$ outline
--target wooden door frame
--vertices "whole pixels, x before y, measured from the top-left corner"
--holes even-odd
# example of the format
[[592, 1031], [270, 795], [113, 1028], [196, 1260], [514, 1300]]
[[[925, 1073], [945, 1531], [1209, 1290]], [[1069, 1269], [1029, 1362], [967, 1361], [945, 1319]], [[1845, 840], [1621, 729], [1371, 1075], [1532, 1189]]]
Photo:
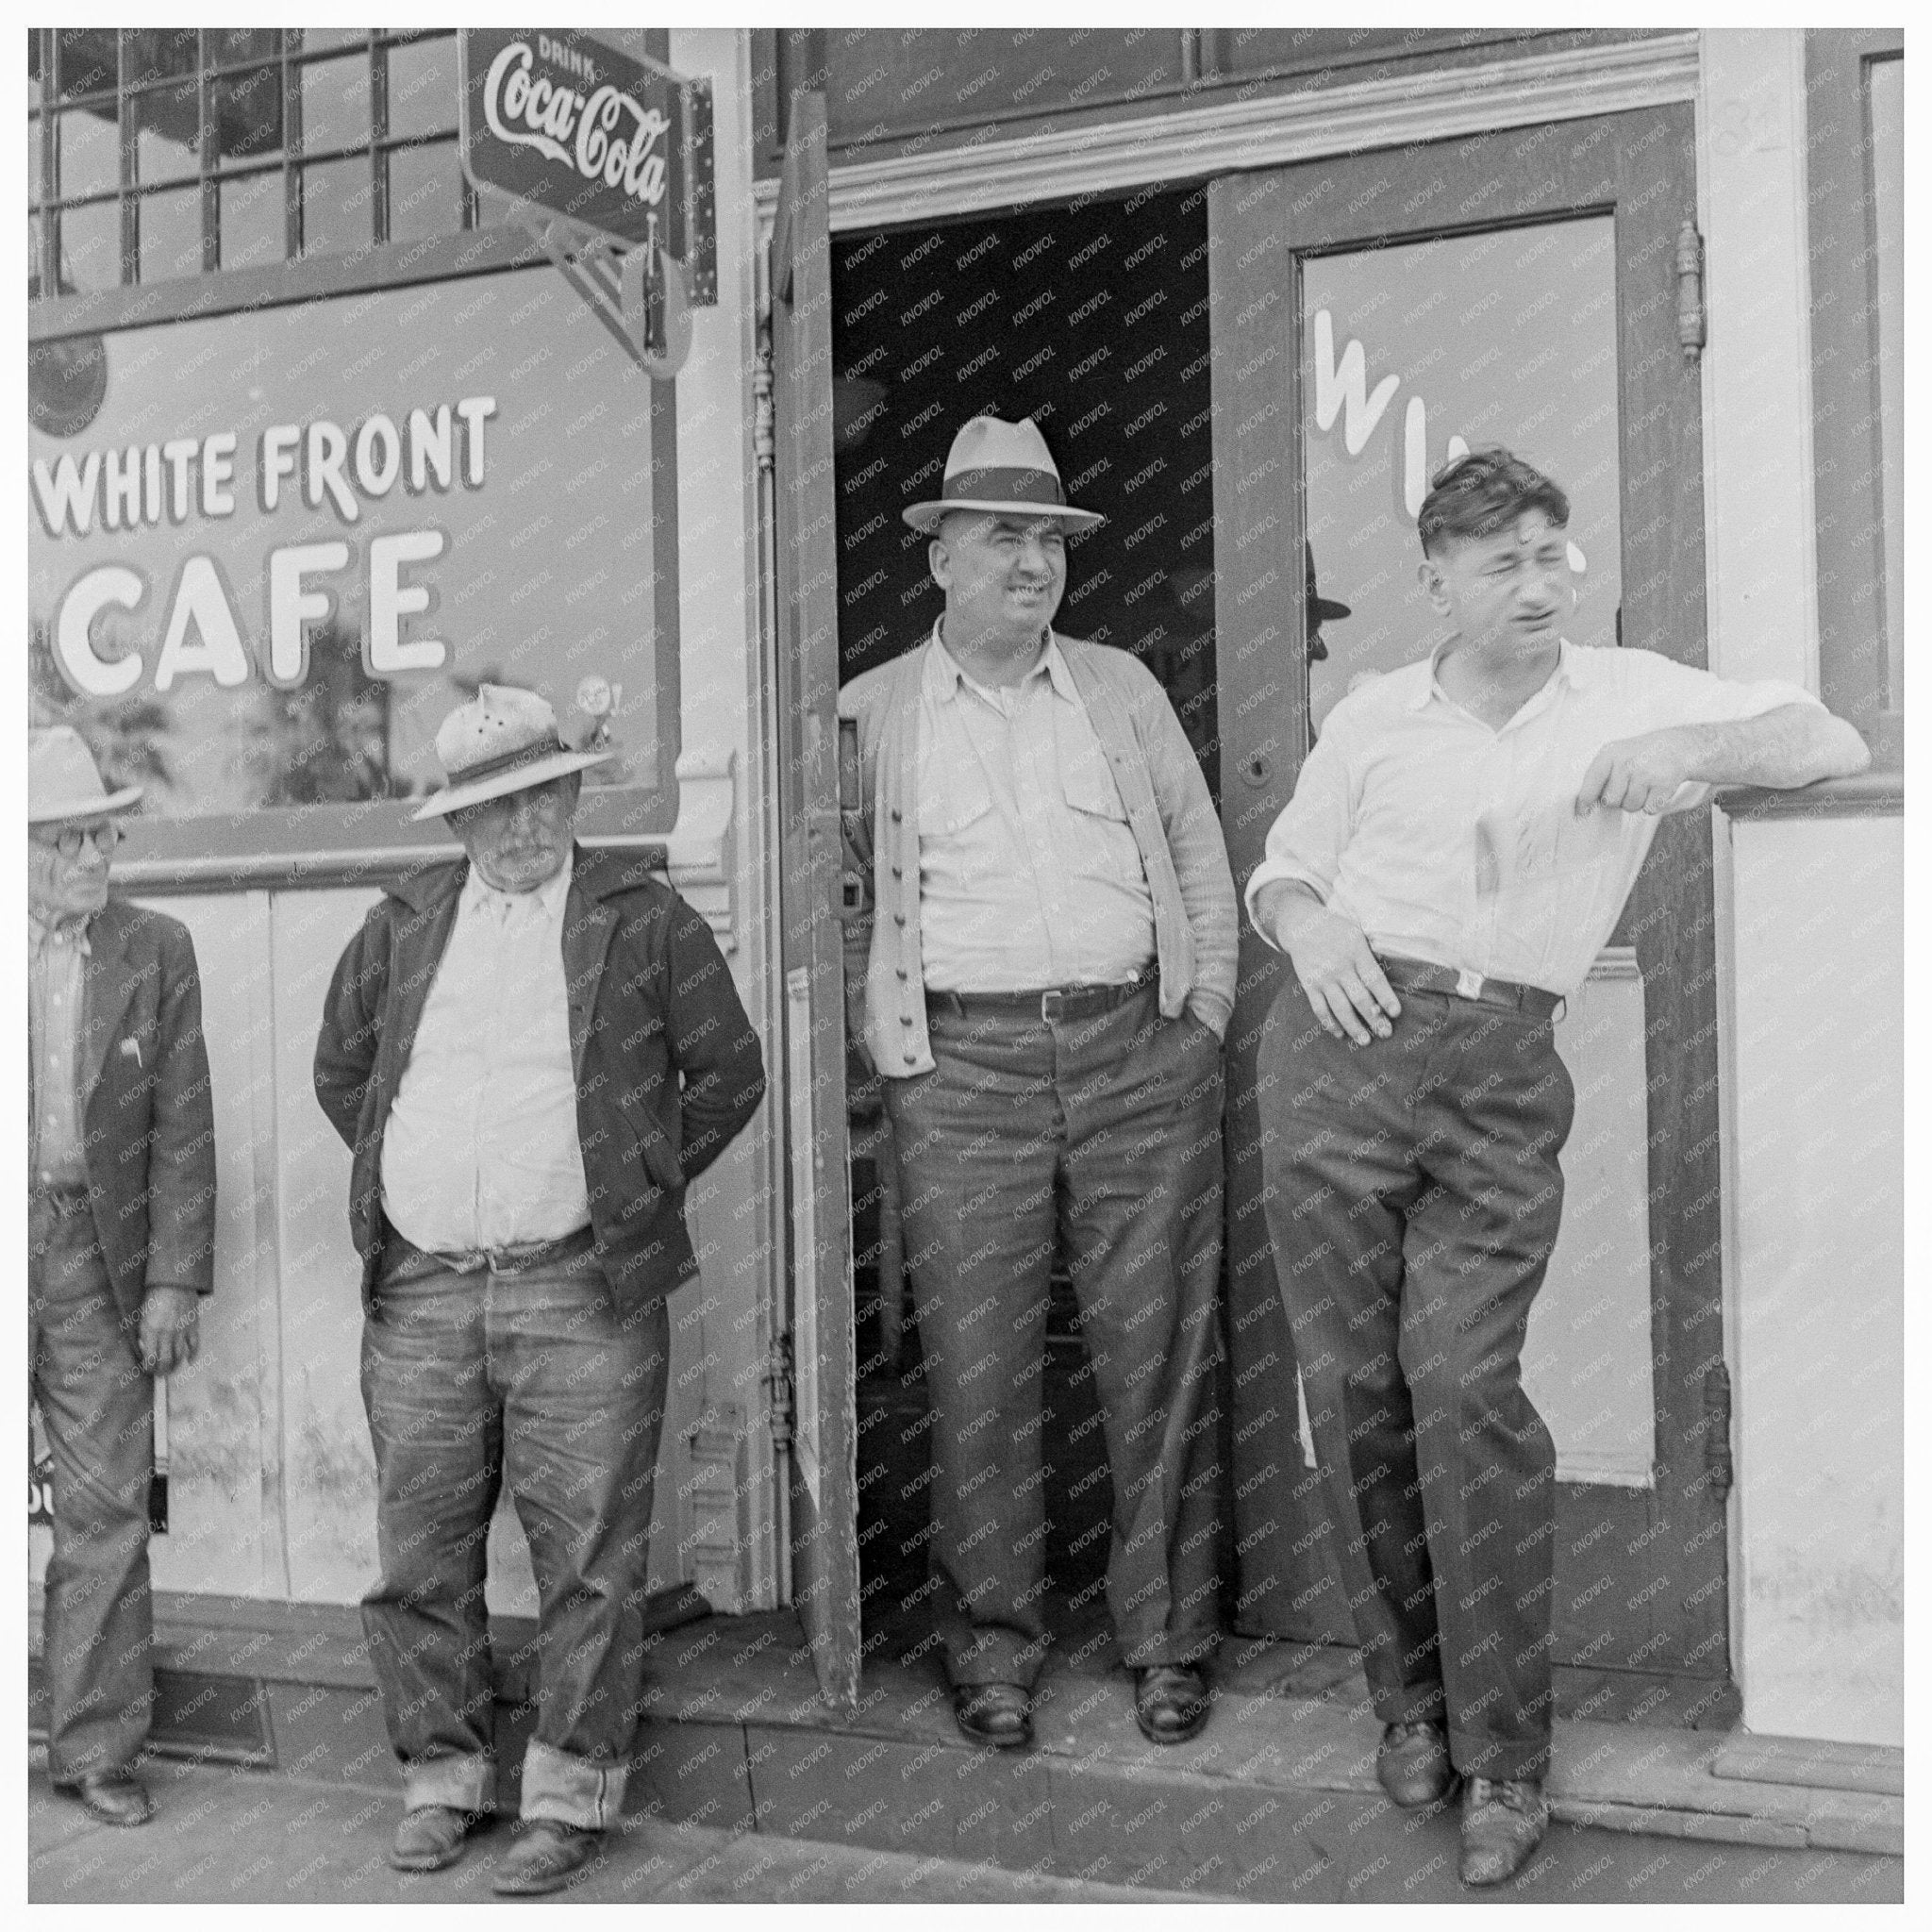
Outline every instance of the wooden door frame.
[[778, 1059], [784, 1102], [786, 1226], [796, 1414], [791, 1462], [793, 1597], [810, 1645], [822, 1696], [836, 1708], [857, 1705], [859, 1659], [856, 1381], [851, 1278], [851, 1200], [844, 1098], [843, 935], [838, 913], [842, 851], [839, 824], [837, 543], [830, 506], [833, 484], [830, 275], [825, 112], [822, 94], [797, 99], [769, 259], [774, 454], [773, 525], [779, 940], [778, 1005], [785, 1018]]
[[[1308, 741], [1303, 571], [1282, 562], [1300, 556], [1305, 530], [1300, 258], [1605, 212], [1617, 219], [1618, 386], [1624, 634], [1697, 667], [1707, 664], [1700, 378], [1675, 343], [1673, 256], [1679, 225], [1695, 211], [1694, 123], [1690, 106], [1670, 106], [1217, 178], [1208, 198], [1213, 313], [1217, 635], [1224, 765], [1224, 824], [1238, 881], [1258, 864], [1267, 830], [1291, 795]], [[1724, 1496], [1728, 1485], [1727, 1391], [1723, 1366], [1714, 908], [1710, 821], [1705, 813], [1666, 822], [1616, 936], [1636, 949], [1648, 991], [1646, 1074], [1651, 1098], [1652, 1328], [1657, 1377], [1657, 1487], [1649, 1491], [1559, 1486], [1557, 1658], [1605, 1668], [1666, 1670], [1730, 1685]], [[1243, 1574], [1233, 1595], [1235, 1626], [1322, 1641], [1353, 1641], [1317, 1473], [1303, 1468], [1291, 1374], [1294, 1356], [1263, 1220], [1255, 1061], [1262, 1020], [1291, 976], [1284, 958], [1243, 930], [1240, 1000], [1229, 1038], [1229, 1318], [1237, 1382], [1232, 1478]], [[1645, 1557], [1666, 1584], [1628, 1601], [1616, 1580], [1586, 1598], [1562, 1573], [1594, 1544]], [[1273, 1350], [1285, 1369], [1264, 1395], [1241, 1391], [1240, 1368]], [[1257, 652], [1287, 653], [1281, 690], [1260, 703]]]

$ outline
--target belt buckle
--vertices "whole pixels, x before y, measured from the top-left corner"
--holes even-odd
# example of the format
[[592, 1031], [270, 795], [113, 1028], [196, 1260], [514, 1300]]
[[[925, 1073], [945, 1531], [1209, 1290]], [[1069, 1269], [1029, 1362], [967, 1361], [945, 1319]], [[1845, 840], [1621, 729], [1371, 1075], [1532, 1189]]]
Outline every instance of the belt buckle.
[[1048, 989], [1041, 994], [1041, 1019], [1042, 1024], [1050, 1024], [1058, 1016], [1057, 1009], [1051, 1007], [1049, 1003], [1063, 1000], [1066, 995], [1063, 989]]
[[1465, 969], [1457, 969], [1456, 991], [1459, 996], [1472, 1001], [1480, 1001], [1483, 996], [1484, 976]]

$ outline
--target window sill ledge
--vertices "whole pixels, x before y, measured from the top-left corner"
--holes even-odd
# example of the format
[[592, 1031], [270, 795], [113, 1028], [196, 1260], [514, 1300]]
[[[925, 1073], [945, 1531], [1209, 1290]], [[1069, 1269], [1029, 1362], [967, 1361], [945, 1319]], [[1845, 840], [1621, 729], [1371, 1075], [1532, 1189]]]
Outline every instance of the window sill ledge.
[[1901, 768], [1869, 770], [1853, 777], [1825, 780], [1787, 791], [1755, 787], [1732, 788], [1719, 792], [1714, 802], [1730, 819], [1750, 821], [1900, 815], [1904, 808], [1905, 774]]

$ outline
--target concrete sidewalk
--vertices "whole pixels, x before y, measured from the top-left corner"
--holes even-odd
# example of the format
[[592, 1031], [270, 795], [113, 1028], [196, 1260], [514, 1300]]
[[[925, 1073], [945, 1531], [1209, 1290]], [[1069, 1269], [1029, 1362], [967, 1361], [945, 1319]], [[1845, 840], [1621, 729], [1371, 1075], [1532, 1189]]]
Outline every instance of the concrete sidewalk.
[[[489, 1874], [511, 1840], [504, 1821], [478, 1833], [462, 1863], [441, 1874], [398, 1874], [384, 1860], [400, 1805], [394, 1791], [319, 1782], [243, 1768], [156, 1759], [146, 1772], [160, 1815], [138, 1831], [101, 1825], [47, 1783], [43, 1750], [30, 1752], [28, 1897], [32, 1904], [370, 1902], [422, 1904], [492, 1902]], [[1229, 1895], [1207, 1885], [1183, 1893], [947, 1858], [631, 1816], [566, 1896], [579, 1902], [1028, 1904], [1213, 1901]], [[1867, 1854], [1790, 1851], [1659, 1839], [1558, 1824], [1524, 1875], [1495, 1897], [1535, 1903], [1885, 1903], [1903, 1899], [1903, 1860]], [[1407, 1817], [1379, 1804], [1336, 1817], [1337, 1882], [1312, 1887], [1307, 1896], [1349, 1902], [1437, 1903], [1471, 1900], [1455, 1877], [1456, 1826], [1451, 1815]], [[1245, 1897], [1269, 1896], [1265, 1854], [1246, 1869], [1257, 1882]], [[1271, 1821], [1262, 1817], [1247, 1827], [1265, 1849]]]

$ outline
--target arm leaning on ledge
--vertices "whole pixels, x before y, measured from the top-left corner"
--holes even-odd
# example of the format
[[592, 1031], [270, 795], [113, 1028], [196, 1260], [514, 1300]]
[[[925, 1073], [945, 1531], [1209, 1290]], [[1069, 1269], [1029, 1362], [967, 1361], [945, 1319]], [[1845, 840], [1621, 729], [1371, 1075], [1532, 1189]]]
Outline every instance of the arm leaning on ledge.
[[1783, 791], [1861, 773], [1871, 764], [1871, 752], [1854, 726], [1815, 704], [1787, 704], [1742, 722], [1676, 724], [1607, 743], [1593, 758], [1579, 787], [1575, 808], [1579, 815], [1596, 808], [1657, 814], [1696, 808], [1708, 800], [1696, 787], [1747, 785]]

